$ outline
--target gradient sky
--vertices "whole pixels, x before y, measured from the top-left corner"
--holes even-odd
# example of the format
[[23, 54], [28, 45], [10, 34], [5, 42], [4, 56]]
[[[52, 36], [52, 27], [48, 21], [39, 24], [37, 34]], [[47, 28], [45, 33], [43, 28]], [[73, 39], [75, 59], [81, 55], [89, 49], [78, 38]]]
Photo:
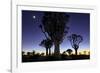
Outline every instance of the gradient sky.
[[[42, 40], [46, 38], [45, 37], [43, 33], [42, 33], [40, 28], [39, 27], [40, 24], [42, 24], [41, 20], [44, 13], [44, 11], [36, 11], [22, 10], [22, 50], [27, 52], [28, 51], [36, 50], [34, 51], [39, 52], [41, 51], [45, 52], [45, 48], [40, 46], [39, 45]], [[72, 13], [68, 12], [68, 14], [66, 11], [66, 15], [67, 13], [70, 17], [69, 22], [68, 24], [70, 28], [68, 34], [67, 33], [66, 37], [69, 35], [73, 34], [73, 33], [83, 36], [83, 41], [84, 42], [80, 43], [80, 48], [78, 49], [83, 50], [89, 50], [90, 46], [90, 39], [89, 41], [90, 37], [90, 14], [86, 13]], [[71, 46], [71, 45], [68, 39], [66, 38], [65, 38], [60, 46], [60, 48], [61, 52], [67, 50], [69, 48], [73, 50], [74, 50]], [[51, 48], [53, 53], [54, 50], [54, 46]]]

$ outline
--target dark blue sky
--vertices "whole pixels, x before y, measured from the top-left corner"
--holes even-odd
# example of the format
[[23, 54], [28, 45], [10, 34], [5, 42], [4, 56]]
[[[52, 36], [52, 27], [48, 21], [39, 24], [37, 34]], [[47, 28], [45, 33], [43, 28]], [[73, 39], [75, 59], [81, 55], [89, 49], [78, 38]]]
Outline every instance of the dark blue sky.
[[[45, 37], [43, 33], [42, 33], [40, 28], [38, 27], [41, 23], [42, 25], [41, 20], [44, 12], [40, 11], [33, 11], [23, 10], [22, 13], [22, 47], [23, 51], [29, 51], [36, 50], [37, 52], [44, 51], [45, 51], [45, 48], [44, 48], [40, 46], [39, 45], [42, 40], [46, 38]], [[67, 12], [69, 13], [66, 12], [66, 14], [68, 14], [70, 16], [69, 23], [68, 23], [70, 28], [68, 34], [65, 36], [67, 37], [69, 35], [74, 34], [72, 33], [78, 34], [84, 37], [82, 38], [84, 39], [82, 43], [80, 44], [80, 48], [78, 49], [89, 49], [90, 47], [90, 41], [89, 43], [90, 39], [89, 41], [90, 37], [90, 15], [87, 13], [71, 13]], [[70, 43], [67, 38], [65, 38], [63, 42], [60, 47], [61, 49], [61, 51], [63, 51], [69, 48], [72, 48], [70, 44]], [[52, 47], [52, 51], [54, 50], [53, 48], [55, 47]]]

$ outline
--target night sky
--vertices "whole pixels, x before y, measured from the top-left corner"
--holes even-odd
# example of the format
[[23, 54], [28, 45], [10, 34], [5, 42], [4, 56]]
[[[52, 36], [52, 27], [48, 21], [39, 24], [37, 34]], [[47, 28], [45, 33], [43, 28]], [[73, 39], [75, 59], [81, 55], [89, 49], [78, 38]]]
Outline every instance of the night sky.
[[[31, 51], [35, 50], [37, 52], [43, 52], [41, 51], [45, 52], [45, 48], [40, 46], [39, 45], [42, 40], [46, 38], [45, 37], [40, 28], [39, 27], [40, 24], [42, 24], [41, 20], [44, 13], [44, 11], [36, 11], [22, 10], [22, 50], [28, 52], [26, 51]], [[89, 50], [90, 46], [90, 39], [89, 41], [90, 37], [90, 14], [88, 13], [71, 13], [67, 12], [69, 13], [66, 12], [66, 15], [67, 13], [70, 17], [68, 24], [70, 29], [69, 30], [67, 35], [66, 36], [66, 37], [74, 33], [79, 35], [83, 36], [83, 42], [81, 43], [80, 44], [79, 50]], [[70, 49], [74, 50], [71, 46], [71, 45], [68, 39], [66, 38], [65, 38], [60, 46], [60, 48], [61, 52], [66, 50], [70, 48]], [[53, 53], [54, 50], [54, 46], [51, 48]]]

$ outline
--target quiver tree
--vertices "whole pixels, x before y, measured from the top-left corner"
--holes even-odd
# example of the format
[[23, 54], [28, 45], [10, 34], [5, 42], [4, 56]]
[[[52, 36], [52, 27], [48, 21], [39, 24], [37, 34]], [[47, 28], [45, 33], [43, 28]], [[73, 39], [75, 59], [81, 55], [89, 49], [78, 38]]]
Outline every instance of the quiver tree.
[[34, 56], [36, 52], [35, 51], [34, 49], [32, 52], [33, 57]]
[[67, 49], [66, 52], [68, 52], [69, 56], [71, 55], [73, 51], [71, 49]]
[[31, 56], [31, 52], [27, 52], [27, 55], [30, 56]]
[[[38, 45], [45, 47], [46, 49], [46, 56], [51, 55], [51, 49], [49, 48], [51, 48], [53, 44], [51, 40], [49, 38], [47, 39], [42, 40], [40, 44]], [[48, 53], [49, 50], [49, 55]]]
[[77, 51], [79, 47], [79, 44], [83, 41], [83, 37], [81, 35], [73, 34], [70, 36], [68, 36], [68, 40], [70, 41], [72, 48], [76, 49], [75, 50], [75, 55], [77, 55]]
[[66, 25], [69, 19], [69, 16], [64, 13], [52, 12], [45, 12], [42, 20], [42, 25], [41, 26], [45, 33], [46, 35], [46, 32], [48, 36], [53, 42], [55, 47], [54, 52], [54, 53], [56, 56], [60, 55], [60, 45], [64, 38], [64, 37], [68, 32], [68, 26]]
[[25, 53], [26, 52], [22, 51], [22, 55], [25, 55]]

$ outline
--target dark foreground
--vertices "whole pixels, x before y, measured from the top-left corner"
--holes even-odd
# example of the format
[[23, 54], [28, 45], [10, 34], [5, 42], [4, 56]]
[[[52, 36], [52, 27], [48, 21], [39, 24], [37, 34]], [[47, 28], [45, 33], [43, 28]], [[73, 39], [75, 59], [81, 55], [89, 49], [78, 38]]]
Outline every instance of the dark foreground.
[[22, 58], [22, 62], [34, 62], [47, 61], [58, 61], [71, 60], [81, 60], [90, 59], [90, 55], [69, 55], [71, 56], [66, 55], [62, 55], [58, 58], [54, 56], [43, 56], [37, 55], [33, 56], [23, 55]]

